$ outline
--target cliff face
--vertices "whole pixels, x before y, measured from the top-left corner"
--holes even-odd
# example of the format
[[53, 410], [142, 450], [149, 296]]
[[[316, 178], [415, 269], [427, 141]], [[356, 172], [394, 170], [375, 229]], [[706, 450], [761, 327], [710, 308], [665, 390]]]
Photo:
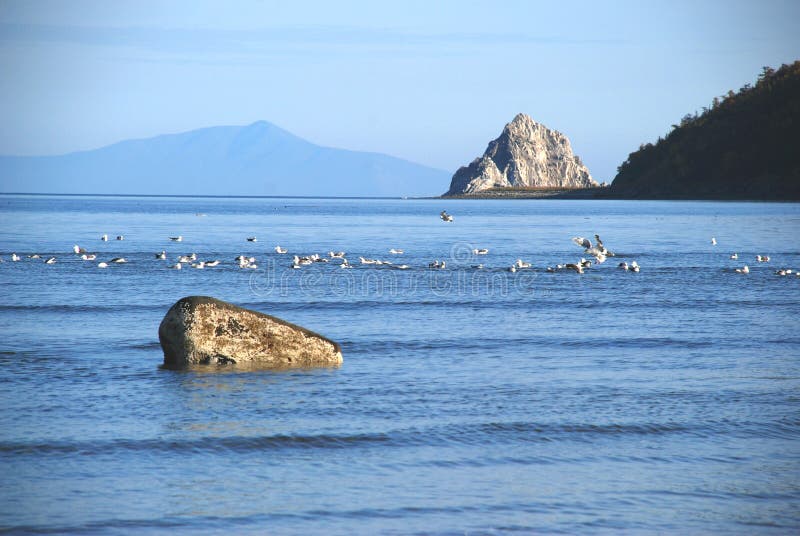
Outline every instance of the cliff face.
[[799, 61], [776, 70], [765, 67], [755, 85], [746, 84], [737, 94], [730, 90], [723, 98], [717, 97], [702, 113], [688, 114], [666, 136], [655, 143], [644, 144], [620, 165], [617, 175], [605, 195], [618, 198], [692, 199], [800, 200], [800, 65]]
[[445, 195], [454, 195], [475, 193], [494, 188], [525, 188], [536, 187], [559, 188], [576, 188], [598, 186], [587, 169], [573, 152], [569, 140], [561, 133], [551, 130], [524, 114], [518, 114], [505, 128], [498, 138], [490, 142], [484, 154], [456, 172], [452, 178], [450, 188]]

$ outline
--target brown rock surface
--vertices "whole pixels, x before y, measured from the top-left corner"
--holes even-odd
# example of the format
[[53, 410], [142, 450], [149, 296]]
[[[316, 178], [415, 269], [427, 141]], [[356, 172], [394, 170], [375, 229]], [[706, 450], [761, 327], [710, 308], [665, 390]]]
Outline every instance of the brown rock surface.
[[169, 309], [159, 327], [159, 338], [164, 354], [164, 365], [175, 367], [193, 364], [212, 364], [237, 363], [270, 367], [295, 367], [334, 366], [342, 363], [341, 349], [338, 344], [309, 330], [263, 313], [242, 308], [214, 298], [202, 296], [189, 296], [181, 299]]

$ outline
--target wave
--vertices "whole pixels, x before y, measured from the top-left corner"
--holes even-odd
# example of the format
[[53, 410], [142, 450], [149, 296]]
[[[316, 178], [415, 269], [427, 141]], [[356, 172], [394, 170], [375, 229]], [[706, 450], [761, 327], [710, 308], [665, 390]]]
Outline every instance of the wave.
[[444, 425], [420, 428], [416, 427], [377, 432], [346, 434], [327, 434], [209, 437], [161, 439], [119, 439], [103, 441], [0, 442], [0, 455], [105, 455], [116, 451], [212, 454], [223, 452], [241, 453], [290, 449], [339, 449], [387, 447], [440, 446], [455, 444], [474, 446], [491, 444], [544, 443], [567, 441], [591, 442], [606, 438], [641, 436], [687, 435], [693, 437], [708, 437], [728, 434], [738, 437], [769, 437], [787, 439], [800, 438], [800, 421], [781, 421], [766, 423], [734, 423], [728, 422], [687, 424], [669, 423], [594, 424], [590, 423], [563, 424], [522, 422], [495, 422]]

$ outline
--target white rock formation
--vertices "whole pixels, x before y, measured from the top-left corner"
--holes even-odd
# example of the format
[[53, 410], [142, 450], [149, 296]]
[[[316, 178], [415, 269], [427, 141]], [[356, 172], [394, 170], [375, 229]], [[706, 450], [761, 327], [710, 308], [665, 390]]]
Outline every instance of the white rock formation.
[[498, 138], [490, 142], [483, 156], [476, 159], [467, 166], [460, 168], [452, 177], [450, 189], [445, 195], [470, 194], [497, 188], [576, 188], [593, 187], [598, 185], [580, 159], [573, 154], [569, 140], [562, 134], [536, 122], [526, 114], [518, 114], [505, 128]]

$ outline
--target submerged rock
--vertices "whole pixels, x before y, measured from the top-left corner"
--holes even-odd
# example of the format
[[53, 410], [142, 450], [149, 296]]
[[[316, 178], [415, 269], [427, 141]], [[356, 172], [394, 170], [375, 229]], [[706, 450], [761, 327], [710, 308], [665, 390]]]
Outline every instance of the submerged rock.
[[302, 367], [338, 365], [342, 363], [341, 349], [338, 344], [309, 330], [263, 313], [242, 308], [214, 298], [202, 296], [189, 296], [181, 299], [169, 309], [159, 327], [159, 338], [164, 354], [164, 365], [176, 367], [192, 364], [209, 364], [242, 363], [271, 367]]
[[472, 194], [483, 191], [501, 188], [584, 188], [597, 186], [586, 167], [573, 153], [569, 140], [561, 133], [548, 128], [524, 114], [518, 114], [504, 129], [498, 138], [490, 142], [483, 156], [476, 159], [467, 166], [461, 167], [452, 178], [450, 188], [446, 195]]

